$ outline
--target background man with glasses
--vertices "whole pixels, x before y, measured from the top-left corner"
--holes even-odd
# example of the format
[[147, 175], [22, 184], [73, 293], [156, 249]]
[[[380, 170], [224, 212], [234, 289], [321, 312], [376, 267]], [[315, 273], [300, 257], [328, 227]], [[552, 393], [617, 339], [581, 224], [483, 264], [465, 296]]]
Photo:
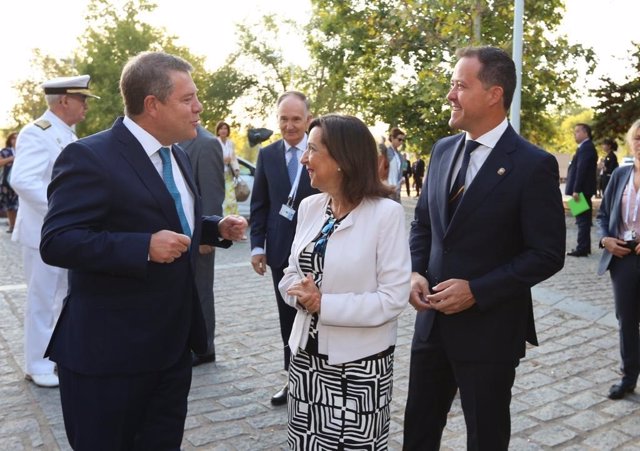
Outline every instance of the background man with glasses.
[[53, 164], [64, 147], [77, 140], [74, 125], [84, 120], [88, 108], [87, 97], [97, 97], [89, 91], [90, 75], [52, 79], [42, 84], [48, 108], [40, 118], [24, 127], [19, 134], [16, 145], [16, 154], [11, 177], [11, 185], [18, 195], [20, 204], [12, 239], [22, 245], [25, 277], [28, 286], [24, 325], [25, 340], [24, 345], [26, 378], [43, 387], [58, 387], [58, 377], [54, 370], [55, 364], [43, 356], [67, 290], [67, 270], [46, 265], [40, 257], [39, 248], [42, 224], [47, 210], [46, 190], [51, 178]]
[[387, 183], [396, 189], [395, 194], [391, 198], [399, 203], [402, 184], [404, 179], [402, 167], [404, 157], [400, 154], [399, 149], [404, 143], [406, 136], [402, 130], [396, 127], [391, 129], [389, 136], [390, 145], [387, 150], [387, 157], [389, 161], [389, 173]]

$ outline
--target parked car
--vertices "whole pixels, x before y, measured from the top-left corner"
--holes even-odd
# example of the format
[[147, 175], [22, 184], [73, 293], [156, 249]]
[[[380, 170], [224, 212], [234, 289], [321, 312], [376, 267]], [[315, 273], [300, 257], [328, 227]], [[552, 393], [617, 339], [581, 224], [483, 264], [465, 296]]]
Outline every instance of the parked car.
[[238, 202], [238, 213], [242, 216], [248, 219], [250, 215], [250, 206], [251, 198], [253, 193], [253, 189], [255, 170], [255, 165], [247, 160], [237, 156], [240, 170], [240, 175], [242, 178], [248, 185], [251, 190], [251, 194], [249, 196], [246, 200], [242, 202]]

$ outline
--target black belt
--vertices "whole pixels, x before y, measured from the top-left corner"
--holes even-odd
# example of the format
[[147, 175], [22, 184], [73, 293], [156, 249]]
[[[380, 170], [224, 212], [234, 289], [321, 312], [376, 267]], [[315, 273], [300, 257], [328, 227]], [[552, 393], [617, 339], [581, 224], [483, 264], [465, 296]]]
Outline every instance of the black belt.
[[[391, 345], [386, 349], [378, 353], [356, 360], [355, 362], [376, 360], [391, 355], [395, 349], [395, 345]], [[324, 360], [328, 360], [328, 355], [318, 353], [312, 351], [314, 350], [306, 349], [310, 347], [308, 345], [304, 350], [309, 354]]]

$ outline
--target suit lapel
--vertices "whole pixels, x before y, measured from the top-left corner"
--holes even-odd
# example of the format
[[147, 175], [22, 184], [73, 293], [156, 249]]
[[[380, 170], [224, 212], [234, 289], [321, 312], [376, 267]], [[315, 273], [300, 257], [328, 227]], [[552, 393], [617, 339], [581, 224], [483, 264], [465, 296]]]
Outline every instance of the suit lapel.
[[457, 157], [464, 146], [465, 134], [460, 134], [458, 139], [453, 141], [449, 149], [444, 150], [440, 168], [441, 168], [436, 175], [437, 179], [434, 183], [437, 183], [438, 191], [437, 199], [438, 203], [438, 211], [441, 213], [440, 218], [442, 230], [446, 230], [448, 225], [450, 188], [452, 177], [452, 171]]
[[516, 151], [516, 140], [517, 136], [511, 127], [509, 126], [487, 158], [474, 178], [469, 187], [465, 192], [449, 226], [449, 230], [464, 221], [467, 216], [480, 206], [479, 205], [496, 186], [508, 177], [512, 169], [513, 165], [511, 158], [509, 154]]
[[122, 123], [121, 117], [114, 125], [112, 129], [115, 135], [124, 145], [118, 149], [121, 155], [131, 166], [142, 183], [156, 200], [164, 215], [174, 230], [181, 230], [182, 228], [176, 211], [174, 202], [157, 170], [144, 150], [141, 145]]

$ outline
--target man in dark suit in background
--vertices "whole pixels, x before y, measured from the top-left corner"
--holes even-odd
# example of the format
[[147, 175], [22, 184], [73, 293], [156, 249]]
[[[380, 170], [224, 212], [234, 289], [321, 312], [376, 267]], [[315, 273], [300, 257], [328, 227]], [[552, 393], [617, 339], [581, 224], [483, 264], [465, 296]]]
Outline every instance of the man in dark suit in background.
[[[311, 120], [310, 105], [305, 95], [296, 91], [289, 91], [281, 95], [277, 102], [278, 123], [283, 138], [260, 150], [257, 162], [250, 211], [252, 256], [251, 261], [254, 270], [260, 275], [265, 275], [267, 264], [270, 268], [278, 307], [281, 335], [284, 351], [284, 369], [289, 370], [290, 351], [287, 344], [297, 311], [286, 304], [279, 292], [278, 286], [287, 265], [297, 222], [297, 210], [302, 199], [319, 191], [311, 188], [309, 176], [300, 163], [300, 159], [307, 146], [306, 130]], [[275, 405], [286, 404], [288, 392], [287, 384], [271, 398], [271, 403]]]
[[[186, 152], [190, 159], [196, 186], [202, 202], [202, 215], [207, 216], [214, 215], [221, 216], [225, 193], [225, 188], [223, 154], [222, 148], [215, 136], [200, 125], [197, 125], [197, 136], [193, 139], [179, 143], [180, 147]], [[213, 286], [214, 282], [215, 247], [201, 243], [196, 261], [195, 274], [196, 285], [207, 330], [207, 350], [201, 354], [192, 353], [192, 360], [193, 366], [215, 361], [216, 357], [214, 341], [215, 335], [215, 310]]]
[[58, 364], [61, 401], [66, 431], [71, 447], [77, 450], [180, 449], [191, 379], [191, 349], [198, 353], [206, 352], [206, 331], [193, 274], [199, 244], [230, 246], [230, 241], [243, 238], [247, 223], [242, 217], [200, 217], [200, 203], [187, 155], [174, 143], [195, 137], [201, 107], [187, 61], [164, 53], [145, 52], [130, 60], [123, 70], [120, 82], [126, 117], [117, 119], [112, 128], [68, 145], [56, 161], [48, 191], [49, 209], [44, 221], [40, 251], [45, 263], [69, 269], [69, 292], [46, 353]]
[[433, 147], [426, 181], [417, 205], [410, 235], [412, 262], [412, 287], [410, 302], [417, 311], [411, 355], [409, 388], [404, 423], [404, 450], [439, 450], [441, 437], [455, 393], [459, 388], [467, 429], [467, 450], [507, 451], [510, 437], [510, 402], [516, 367], [525, 353], [525, 340], [537, 345], [530, 288], [561, 269], [564, 259], [565, 227], [563, 206], [558, 186], [558, 166], [554, 157], [518, 136], [506, 119], [516, 83], [515, 66], [508, 54], [498, 48], [480, 47], [460, 50], [448, 97], [451, 108], [450, 127], [466, 132], [439, 140]]
[[591, 128], [587, 124], [579, 123], [574, 128], [574, 137], [578, 147], [569, 166], [566, 181], [565, 194], [570, 195], [577, 201], [582, 192], [589, 206], [588, 210], [576, 216], [576, 222], [578, 230], [577, 243], [576, 248], [566, 254], [569, 256], [579, 257], [588, 256], [591, 252], [590, 230], [592, 223], [592, 203], [591, 198], [596, 193], [597, 153], [592, 138]]

